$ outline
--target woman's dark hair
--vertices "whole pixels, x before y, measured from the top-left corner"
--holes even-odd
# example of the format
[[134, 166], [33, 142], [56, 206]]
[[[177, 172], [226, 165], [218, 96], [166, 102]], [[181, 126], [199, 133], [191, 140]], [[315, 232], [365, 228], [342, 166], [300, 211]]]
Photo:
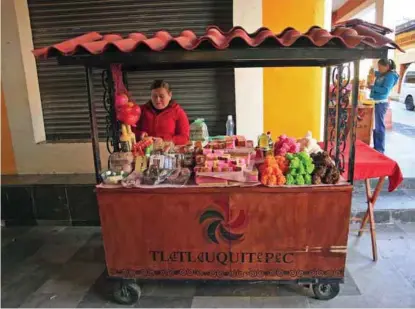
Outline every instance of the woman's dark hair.
[[169, 84], [163, 80], [154, 80], [152, 84], [151, 85], [150, 90], [161, 88], [163, 88], [167, 90], [169, 92], [171, 92], [171, 88]]
[[391, 71], [396, 70], [396, 66], [395, 62], [391, 59], [389, 59], [383, 58], [378, 61], [378, 65], [389, 66], [389, 71]]

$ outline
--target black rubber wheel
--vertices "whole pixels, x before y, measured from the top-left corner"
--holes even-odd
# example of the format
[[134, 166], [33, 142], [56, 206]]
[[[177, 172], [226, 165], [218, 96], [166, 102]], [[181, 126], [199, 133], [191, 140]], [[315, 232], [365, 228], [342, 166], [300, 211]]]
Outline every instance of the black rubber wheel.
[[129, 305], [136, 303], [139, 299], [141, 295], [141, 290], [139, 286], [135, 283], [133, 282], [118, 282], [114, 285], [113, 296], [115, 301], [120, 304]]
[[319, 284], [313, 284], [312, 287], [314, 294], [316, 299], [323, 300], [329, 300], [335, 297], [339, 294], [340, 288], [339, 283], [329, 283], [325, 284], [321, 283], [317, 283]]
[[407, 96], [405, 100], [405, 105], [407, 110], [413, 111], [415, 109], [414, 100], [412, 96]]

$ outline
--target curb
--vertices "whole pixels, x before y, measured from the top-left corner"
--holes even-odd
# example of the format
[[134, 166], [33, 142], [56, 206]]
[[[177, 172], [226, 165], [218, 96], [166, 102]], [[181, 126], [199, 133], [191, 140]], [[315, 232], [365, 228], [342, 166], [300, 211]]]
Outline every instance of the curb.
[[[400, 185], [396, 190], [400, 190], [404, 189], [411, 190], [415, 190], [415, 178], [404, 178], [403, 182]], [[365, 191], [365, 186], [364, 181], [355, 181], [354, 184], [354, 191], [356, 192]], [[382, 192], [388, 192], [389, 181], [388, 178], [386, 178], [382, 188]], [[377, 185], [378, 179], [371, 179], [370, 182], [372, 188], [373, 188]]]
[[[374, 210], [375, 219], [375, 223], [389, 224], [400, 223], [410, 223], [415, 222], [415, 208], [411, 209], [407, 209], [381, 210]], [[351, 223], [361, 223], [359, 222], [352, 218], [358, 218], [360, 219], [364, 217], [366, 211], [359, 211], [352, 211], [351, 216]]]

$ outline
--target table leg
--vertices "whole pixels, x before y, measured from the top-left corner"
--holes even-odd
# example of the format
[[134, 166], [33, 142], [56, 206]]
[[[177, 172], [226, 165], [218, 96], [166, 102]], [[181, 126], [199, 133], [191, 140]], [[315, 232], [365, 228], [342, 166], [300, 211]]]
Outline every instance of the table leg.
[[377, 247], [376, 236], [375, 221], [374, 216], [373, 205], [372, 203], [369, 207], [368, 211], [369, 213], [370, 231], [371, 235], [372, 251], [373, 261], [377, 261], [378, 257], [377, 256]]
[[369, 209], [370, 203], [372, 199], [372, 195], [370, 183], [370, 179], [365, 179], [365, 186], [367, 205], [367, 210], [362, 220], [359, 232], [358, 233], [359, 238], [363, 233], [364, 232], [364, 228], [369, 218]]
[[371, 240], [372, 244], [372, 248], [373, 260], [376, 261], [377, 259], [377, 255], [376, 232], [375, 225], [374, 210], [374, 206], [379, 195], [385, 179], [385, 177], [380, 177], [373, 193], [371, 191], [370, 180], [368, 179], [365, 180], [365, 185], [367, 201], [368, 207], [361, 224], [358, 234], [359, 238], [363, 233], [365, 224], [369, 221], [370, 225]]

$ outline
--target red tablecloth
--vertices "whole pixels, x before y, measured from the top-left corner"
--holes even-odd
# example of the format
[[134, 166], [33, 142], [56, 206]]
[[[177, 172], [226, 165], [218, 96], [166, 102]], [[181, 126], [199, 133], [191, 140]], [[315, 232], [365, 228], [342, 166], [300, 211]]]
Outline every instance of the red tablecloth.
[[[356, 140], [356, 152], [355, 159], [354, 180], [362, 180], [387, 176], [389, 179], [389, 184], [388, 191], [390, 192], [395, 190], [400, 185], [403, 180], [403, 175], [397, 162], [378, 152], [360, 140]], [[349, 147], [347, 146], [345, 153], [345, 172], [342, 176], [347, 180], [348, 173]], [[324, 143], [320, 143], [321, 147], [324, 148]]]

